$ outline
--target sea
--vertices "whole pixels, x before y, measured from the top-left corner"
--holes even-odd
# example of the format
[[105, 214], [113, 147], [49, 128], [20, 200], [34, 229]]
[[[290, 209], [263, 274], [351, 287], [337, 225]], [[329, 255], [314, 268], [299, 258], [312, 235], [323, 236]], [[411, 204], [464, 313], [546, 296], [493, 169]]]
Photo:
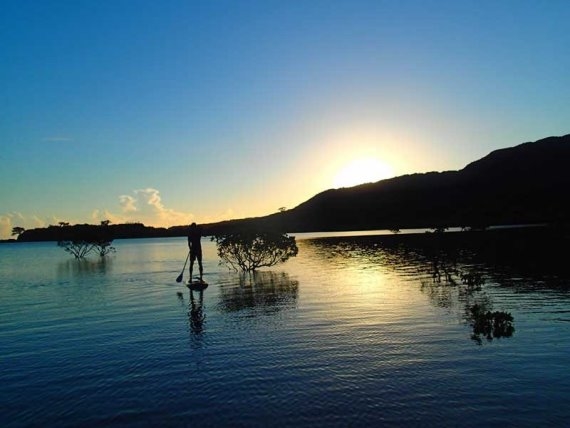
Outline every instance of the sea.
[[185, 238], [115, 240], [116, 252], [102, 258], [94, 254], [78, 261], [53, 242], [0, 244], [0, 426], [5, 427], [449, 427], [509, 427], [568, 426], [570, 418], [570, 282], [564, 270], [537, 261], [544, 248], [516, 257], [500, 257], [459, 245], [449, 249], [400, 239], [387, 242], [383, 234], [297, 234], [298, 255], [282, 264], [244, 275], [220, 264], [215, 243], [203, 237], [205, 291], [193, 291], [184, 286], [190, 275], [184, 264], [188, 250]]

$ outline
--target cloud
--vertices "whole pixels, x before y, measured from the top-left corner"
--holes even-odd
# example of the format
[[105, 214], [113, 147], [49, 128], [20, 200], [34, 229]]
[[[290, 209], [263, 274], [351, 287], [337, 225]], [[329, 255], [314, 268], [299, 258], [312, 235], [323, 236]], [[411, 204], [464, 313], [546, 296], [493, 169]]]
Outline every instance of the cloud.
[[137, 200], [133, 197], [128, 195], [121, 195], [120, 197], [119, 195], [119, 200], [122, 207], [123, 212], [127, 212], [125, 213], [137, 211], [136, 204]]
[[45, 227], [47, 224], [45, 221], [36, 216], [26, 216], [19, 212], [12, 212], [0, 215], [0, 239], [6, 239], [13, 238], [12, 233], [13, 227], [22, 227], [26, 229], [41, 227]]
[[[62, 219], [53, 215], [49, 216], [27, 215], [16, 212], [8, 213], [0, 215], [0, 239], [6, 239], [11, 237], [12, 228], [16, 226], [28, 229], [45, 227], [51, 224], [57, 225], [60, 221], [66, 221], [75, 224], [89, 222], [97, 224], [104, 220], [108, 220], [113, 224], [139, 222], [148, 226], [163, 227], [186, 225], [198, 220], [193, 213], [179, 211], [165, 206], [159, 190], [152, 188], [135, 189], [131, 194], [125, 194], [118, 196], [118, 203], [115, 209], [102, 208], [92, 210], [90, 218], [77, 220], [68, 218]], [[209, 216], [199, 219], [201, 223], [225, 220], [236, 217], [237, 213], [230, 209], [213, 216]]]
[[160, 195], [158, 189], [149, 188], [143, 189], [135, 190], [135, 194], [142, 197], [142, 198], [147, 205], [154, 207], [157, 211], [161, 211], [165, 210], [164, 205], [162, 204]]
[[119, 212], [115, 213], [108, 210], [94, 210], [91, 217], [96, 222], [104, 220], [109, 220], [113, 223], [139, 222], [148, 226], [161, 227], [167, 227], [188, 224], [195, 220], [195, 216], [191, 213], [182, 212], [166, 207], [162, 201], [159, 190], [153, 188], [135, 189], [131, 195], [121, 195], [118, 197], [119, 201]]
[[103, 210], [95, 209], [92, 213], [91, 217], [92, 223], [97, 224], [103, 221], [109, 220], [112, 224], [118, 224], [125, 223], [129, 221], [126, 217], [114, 214], [107, 210]]
[[10, 237], [12, 229], [12, 218], [8, 215], [1, 215], [0, 218], [0, 239], [7, 239]]
[[148, 225], [166, 226], [166, 227], [170, 226], [188, 224], [194, 219], [194, 215], [190, 213], [179, 212], [165, 207], [160, 196], [160, 192], [156, 189], [150, 188], [135, 190], [135, 194], [136, 204], [133, 204], [136, 208], [138, 216], [142, 215], [148, 221]]

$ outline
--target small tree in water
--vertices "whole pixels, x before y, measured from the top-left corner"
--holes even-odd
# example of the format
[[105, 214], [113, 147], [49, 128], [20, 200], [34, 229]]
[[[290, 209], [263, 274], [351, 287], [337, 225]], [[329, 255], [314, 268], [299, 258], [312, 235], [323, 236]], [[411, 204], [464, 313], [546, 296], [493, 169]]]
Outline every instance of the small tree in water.
[[103, 257], [108, 254], [117, 250], [111, 246], [111, 241], [100, 241], [92, 242], [80, 240], [72, 240], [70, 241], [58, 241], [58, 245], [78, 259], [83, 258], [91, 252], [95, 252], [99, 254], [99, 256]]
[[80, 240], [75, 240], [71, 241], [58, 241], [57, 245], [63, 248], [67, 252], [73, 255], [76, 259], [80, 259], [85, 257], [89, 253], [95, 249], [94, 245], [88, 242]]
[[83, 258], [92, 251], [96, 252], [102, 257], [111, 252], [116, 252], [115, 248], [111, 246], [113, 239], [109, 227], [109, 220], [101, 221], [101, 226], [85, 225], [71, 226], [67, 225], [61, 227], [66, 231], [58, 242], [58, 246], [62, 247], [67, 252], [71, 254], [77, 259]]
[[223, 263], [229, 266], [235, 270], [240, 270], [246, 272], [250, 272], [262, 267], [269, 267], [287, 261], [289, 258], [297, 255], [298, 249], [294, 238], [284, 233], [269, 231], [242, 230], [224, 234], [215, 235], [212, 240], [216, 242], [218, 255]]

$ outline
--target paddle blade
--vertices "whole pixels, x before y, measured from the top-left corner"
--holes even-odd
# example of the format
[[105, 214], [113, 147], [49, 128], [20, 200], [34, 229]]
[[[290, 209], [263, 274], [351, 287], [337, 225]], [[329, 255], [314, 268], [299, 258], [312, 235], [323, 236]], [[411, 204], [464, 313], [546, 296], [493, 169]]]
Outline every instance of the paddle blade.
[[183, 277], [183, 273], [179, 273], [181, 274], [176, 278], [176, 282], [180, 283], [181, 282], [182, 282]]

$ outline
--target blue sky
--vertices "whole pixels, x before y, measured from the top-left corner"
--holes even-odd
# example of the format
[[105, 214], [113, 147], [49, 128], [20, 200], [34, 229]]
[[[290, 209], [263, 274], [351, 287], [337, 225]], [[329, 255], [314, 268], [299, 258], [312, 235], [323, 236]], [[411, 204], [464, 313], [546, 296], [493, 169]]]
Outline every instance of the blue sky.
[[148, 225], [166, 226], [269, 214], [283, 207], [292, 208], [325, 189], [409, 173], [459, 169], [493, 150], [570, 131], [570, 34], [567, 30], [570, 8], [569, 1], [270, 1], [159, 1], [135, 0], [53, 1], [0, 0], [0, 181], [0, 238], [8, 237], [13, 226], [30, 228], [64, 221], [78, 223], [140, 221]]

